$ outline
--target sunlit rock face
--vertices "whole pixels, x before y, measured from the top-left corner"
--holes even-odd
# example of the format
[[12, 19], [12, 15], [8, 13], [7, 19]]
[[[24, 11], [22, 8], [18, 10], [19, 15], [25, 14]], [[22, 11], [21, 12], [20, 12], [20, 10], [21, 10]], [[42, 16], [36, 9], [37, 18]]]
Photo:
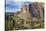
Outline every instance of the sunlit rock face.
[[[25, 3], [22, 5], [21, 12], [16, 16], [22, 17], [20, 18], [24, 19], [32, 17], [43, 17], [43, 14], [42, 9], [38, 3], [37, 4], [35, 3], [36, 4], [32, 3]], [[32, 7], [32, 5], [33, 5], [33, 6]]]
[[[43, 18], [43, 12], [42, 12], [42, 9], [39, 4], [34, 4], [34, 3], [31, 4], [31, 3], [23, 4], [20, 12], [19, 12], [19, 14], [16, 15], [16, 16], [19, 16], [20, 18], [24, 19], [24, 24], [23, 25], [24, 27], [30, 27], [30, 23], [31, 23], [31, 21], [38, 22], [41, 21], [42, 19], [40, 20], [40, 18]], [[28, 22], [26, 23], [26, 22]], [[27, 24], [28, 23], [28, 24]]]
[[40, 7], [40, 3], [31, 3], [27, 2], [29, 3], [25, 3], [22, 5], [21, 12], [20, 10], [19, 14], [16, 15], [23, 19], [28, 20], [30, 18], [36, 17], [37, 18], [42, 18], [43, 16], [42, 8]]
[[[22, 4], [21, 13], [16, 16], [22, 17], [21, 18], [26, 20], [26, 19], [31, 17], [31, 12], [29, 12], [29, 3], [27, 3], [23, 5]], [[31, 4], [31, 6], [32, 6], [32, 5]], [[31, 10], [30, 9], [30, 11], [31, 11]]]

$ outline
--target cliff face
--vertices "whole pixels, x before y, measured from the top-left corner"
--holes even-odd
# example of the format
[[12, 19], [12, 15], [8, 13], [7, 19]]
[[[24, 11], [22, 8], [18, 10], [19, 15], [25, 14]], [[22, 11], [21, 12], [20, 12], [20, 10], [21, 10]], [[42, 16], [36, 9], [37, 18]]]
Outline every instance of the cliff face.
[[22, 18], [22, 19], [26, 19], [32, 17], [43, 17], [43, 14], [42, 9], [40, 5], [41, 4], [36, 4], [32, 3], [32, 4], [27, 3], [29, 4], [24, 4], [22, 8], [21, 7], [21, 11], [16, 15], [18, 16]]
[[23, 24], [24, 22], [23, 26], [26, 27], [30, 28], [30, 23], [32, 23], [32, 21], [38, 22], [41, 21], [43, 19], [39, 20], [41, 19], [39, 18], [43, 18], [43, 14], [42, 9], [38, 4], [36, 4], [32, 3], [34, 4], [30, 4], [26, 5], [28, 4], [23, 5], [23, 8], [22, 6], [21, 11], [15, 16], [21, 17], [19, 18], [24, 19], [24, 20]]
[[20, 14], [16, 15], [18, 16], [22, 18], [22, 19], [26, 19], [31, 17], [31, 13], [29, 11], [29, 5], [25, 5], [27, 4], [23, 5], [23, 8], [22, 6]]

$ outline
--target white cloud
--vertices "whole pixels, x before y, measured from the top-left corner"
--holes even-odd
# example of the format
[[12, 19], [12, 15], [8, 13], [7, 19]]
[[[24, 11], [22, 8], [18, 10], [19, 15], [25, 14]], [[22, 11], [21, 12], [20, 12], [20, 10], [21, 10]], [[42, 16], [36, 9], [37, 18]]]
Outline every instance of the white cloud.
[[11, 10], [6, 10], [6, 12], [14, 12], [21, 11], [21, 9], [15, 9]]

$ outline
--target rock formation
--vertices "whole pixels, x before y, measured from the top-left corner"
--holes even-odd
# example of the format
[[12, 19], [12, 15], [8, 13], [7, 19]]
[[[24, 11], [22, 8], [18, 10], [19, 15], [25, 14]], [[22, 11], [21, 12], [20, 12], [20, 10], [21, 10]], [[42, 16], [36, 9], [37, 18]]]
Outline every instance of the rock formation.
[[23, 26], [26, 27], [30, 28], [31, 27], [30, 24], [32, 21], [38, 22], [41, 21], [43, 19], [39, 20], [41, 19], [39, 18], [43, 18], [43, 14], [42, 9], [39, 4], [40, 3], [27, 3], [23, 5], [22, 6], [21, 11], [15, 16], [17, 16], [21, 18], [22, 19], [24, 19], [24, 23]]

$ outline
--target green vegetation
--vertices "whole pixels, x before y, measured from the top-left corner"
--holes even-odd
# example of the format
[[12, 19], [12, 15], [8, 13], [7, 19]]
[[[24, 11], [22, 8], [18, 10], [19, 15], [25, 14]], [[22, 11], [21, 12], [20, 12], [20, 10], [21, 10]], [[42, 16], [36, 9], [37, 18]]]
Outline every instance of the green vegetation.
[[[12, 30], [16, 29], [14, 30], [23, 29], [27, 28], [28, 30], [28, 27], [25, 27], [23, 26], [24, 22], [23, 24], [24, 20], [24, 19], [19, 18], [21, 17], [14, 16], [8, 17], [8, 20], [5, 21], [5, 24], [6, 30]], [[31, 29], [38, 28], [44, 28], [44, 22], [41, 23], [43, 24], [40, 23], [36, 24], [38, 23], [33, 23], [33, 20], [32, 22], [30, 18], [29, 21], [30, 19], [30, 23], [29, 23], [31, 27], [30, 26]], [[39, 25], [37, 24], [41, 24]], [[36, 25], [38, 26], [35, 26]]]

